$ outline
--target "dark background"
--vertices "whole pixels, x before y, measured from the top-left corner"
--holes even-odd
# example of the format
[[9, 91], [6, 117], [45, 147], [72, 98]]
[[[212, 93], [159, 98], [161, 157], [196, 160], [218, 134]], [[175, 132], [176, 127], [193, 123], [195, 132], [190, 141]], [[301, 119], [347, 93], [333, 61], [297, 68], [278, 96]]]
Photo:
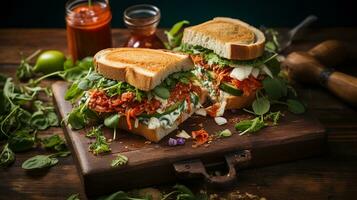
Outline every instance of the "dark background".
[[[241, 19], [253, 25], [257, 26], [261, 25], [277, 27], [290, 27], [296, 24], [309, 14], [314, 14], [318, 16], [320, 20], [314, 25], [319, 27], [338, 26], [357, 26], [357, 17], [356, 6], [353, 5], [353, 0], [301, 0], [297, 1], [281, 0], [225, 0], [214, 1], [192, 0], [188, 1], [180, 0], [154, 0], [150, 1], [128, 0], [109, 0], [113, 14], [112, 27], [123, 27], [122, 13], [124, 9], [131, 5], [143, 3], [149, 3], [158, 6], [161, 10], [162, 14], [161, 27], [169, 27], [177, 21], [184, 19], [190, 20], [191, 24], [196, 24], [207, 20], [217, 16], [227, 16]], [[19, 27], [24, 28], [28, 27], [45, 28], [49, 27], [56, 28], [60, 28], [65, 26], [64, 17], [64, 7], [66, 0], [3, 0], [0, 15], [0, 28], [11, 27]]]

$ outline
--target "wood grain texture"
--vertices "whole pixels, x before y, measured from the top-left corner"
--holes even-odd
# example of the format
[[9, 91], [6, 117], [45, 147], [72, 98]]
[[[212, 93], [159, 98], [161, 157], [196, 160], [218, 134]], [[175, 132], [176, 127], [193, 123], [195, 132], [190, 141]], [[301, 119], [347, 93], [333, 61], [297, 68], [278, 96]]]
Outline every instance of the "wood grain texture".
[[[316, 86], [302, 85], [299, 92], [300, 96], [308, 105], [309, 110], [323, 125], [327, 130], [327, 137], [328, 153], [322, 157], [298, 161], [261, 168], [243, 170], [238, 172], [239, 176], [238, 184], [226, 189], [207, 188], [210, 193], [219, 193], [224, 196], [233, 191], [238, 190], [242, 192], [248, 192], [262, 196], [268, 199], [309, 199], [316, 200], [355, 199], [357, 194], [357, 136], [357, 110], [342, 102], [324, 89]], [[81, 192], [81, 198], [85, 198], [80, 186], [80, 179], [71, 157], [62, 159], [59, 164], [45, 173], [36, 176], [25, 173], [20, 166], [23, 161], [32, 156], [43, 152], [35, 150], [29, 152], [18, 154], [15, 164], [6, 170], [0, 169], [0, 199], [65, 199], [72, 194]], [[19, 60], [19, 49], [28, 55], [39, 48], [44, 49], [50, 48], [64, 50], [66, 49], [65, 31], [49, 29], [1, 29], [0, 34], [0, 73], [13, 75]], [[357, 42], [357, 28], [332, 28], [328, 29], [314, 29], [306, 31], [305, 36], [297, 40], [285, 53], [297, 50], [305, 51], [324, 40], [331, 39], [340, 39], [350, 42]], [[129, 33], [123, 30], [114, 30], [113, 39], [118, 42], [124, 41]], [[357, 69], [352, 65], [337, 66], [343, 71], [356, 75]], [[40, 133], [41, 136], [58, 132], [62, 134], [61, 128], [52, 128]], [[184, 182], [197, 189], [206, 189], [205, 185], [196, 182], [192, 183]], [[158, 186], [163, 189], [171, 186]]]

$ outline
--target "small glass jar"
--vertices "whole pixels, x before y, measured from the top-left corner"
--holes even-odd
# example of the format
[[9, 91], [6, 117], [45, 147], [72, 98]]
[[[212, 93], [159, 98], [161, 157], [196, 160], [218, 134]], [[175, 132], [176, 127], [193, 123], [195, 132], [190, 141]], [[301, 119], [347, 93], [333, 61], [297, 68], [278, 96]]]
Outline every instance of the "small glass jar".
[[161, 15], [159, 10], [156, 6], [145, 4], [141, 4], [139, 5], [135, 5], [128, 8], [124, 11], [124, 17], [123, 17], [125, 24], [130, 31], [131, 35], [125, 45], [126, 47], [145, 48], [160, 49], [164, 48], [162, 41], [157, 37], [156, 32], [157, 25], [159, 24]]
[[111, 22], [112, 16], [108, 2], [108, 0], [94, 0], [90, 1], [86, 0], [69, 0], [66, 4], [66, 14], [67, 36], [68, 49], [71, 56], [73, 60], [81, 59], [88, 56], [92, 56], [99, 51], [103, 49], [112, 47], [112, 42], [110, 22]]

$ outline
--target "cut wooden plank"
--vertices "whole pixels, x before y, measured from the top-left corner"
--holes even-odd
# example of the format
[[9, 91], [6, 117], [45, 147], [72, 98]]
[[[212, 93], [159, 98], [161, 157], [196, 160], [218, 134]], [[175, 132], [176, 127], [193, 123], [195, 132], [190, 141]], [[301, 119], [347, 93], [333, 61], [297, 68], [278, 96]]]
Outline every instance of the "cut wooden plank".
[[[223, 164], [233, 162], [227, 167], [232, 168], [227, 175], [218, 177], [221, 182], [228, 181], [227, 177], [235, 173], [234, 168], [241, 168], [266, 165], [317, 155], [322, 153], [325, 142], [325, 131], [318, 121], [308, 115], [294, 115], [286, 113], [279, 126], [266, 128], [255, 134], [241, 136], [235, 134], [228, 138], [214, 140], [210, 145], [192, 148], [192, 141], [188, 141], [184, 146], [171, 147], [167, 145], [168, 136], [158, 143], [147, 143], [144, 138], [131, 134], [125, 131], [118, 131], [117, 140], [111, 143], [112, 153], [104, 155], [95, 156], [87, 150], [91, 140], [85, 137], [85, 133], [90, 127], [85, 130], [73, 131], [66, 125], [64, 129], [66, 138], [72, 150], [87, 196], [99, 195], [117, 190], [163, 183], [174, 181], [179, 177], [183, 178], [190, 177], [200, 178], [204, 177], [209, 181], [215, 182], [215, 178], [207, 173], [203, 166], [207, 169], [215, 168]], [[228, 124], [221, 126], [217, 126], [213, 119], [208, 117], [193, 116], [182, 124], [178, 129], [185, 130], [189, 133], [202, 127], [211, 134], [227, 128], [234, 132], [234, 124], [242, 119], [247, 118], [247, 114], [240, 112], [236, 113], [226, 112], [225, 117], [229, 120]], [[66, 82], [56, 82], [52, 87], [58, 110], [63, 119], [72, 109], [71, 104], [63, 99], [67, 86]], [[114, 169], [109, 165], [119, 152], [129, 158], [128, 164]], [[243, 155], [252, 158], [242, 165], [236, 160], [242, 156], [242, 152], [249, 152]], [[186, 163], [188, 168], [193, 165], [194, 169], [188, 169], [188, 174], [178, 170], [181, 163]], [[112, 138], [112, 130], [105, 129], [105, 137]], [[194, 170], [201, 172], [193, 175]], [[170, 136], [176, 135], [175, 130]]]

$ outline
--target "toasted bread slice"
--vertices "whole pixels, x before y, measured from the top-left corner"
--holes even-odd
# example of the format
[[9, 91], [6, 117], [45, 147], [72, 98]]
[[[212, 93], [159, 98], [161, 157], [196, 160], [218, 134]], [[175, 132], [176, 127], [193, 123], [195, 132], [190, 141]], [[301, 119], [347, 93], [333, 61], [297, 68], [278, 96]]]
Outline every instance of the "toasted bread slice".
[[107, 78], [125, 82], [143, 91], [150, 91], [158, 85], [171, 74], [179, 71], [192, 69], [194, 66], [188, 55], [161, 50], [157, 50], [140, 48], [110, 48], [98, 52], [94, 57], [95, 70]]
[[[171, 127], [166, 129], [161, 127], [154, 129], [149, 129], [147, 125], [142, 123], [139, 123], [137, 127], [132, 126], [132, 130], [129, 130], [128, 124], [127, 123], [125, 117], [121, 117], [119, 120], [119, 127], [132, 133], [143, 136], [144, 137], [148, 140], [154, 142], [158, 142], [173, 131], [182, 123], [192, 115], [196, 110], [195, 108], [191, 107], [191, 112], [189, 113], [182, 113], [180, 117], [174, 123]], [[202, 104], [206, 101], [207, 95], [208, 95], [206, 91], [203, 91], [200, 95], [200, 103]], [[131, 122], [134, 126], [135, 122], [136, 121], [132, 120], [131, 121]]]
[[240, 20], [236, 19], [222, 17], [218, 17], [206, 22], [192, 27], [185, 28], [183, 36], [182, 43], [188, 44], [196, 46], [197, 45], [212, 50], [221, 57], [234, 60], [249, 60], [257, 58], [263, 54], [265, 46], [265, 36], [260, 30]]
[[231, 109], [240, 109], [245, 108], [250, 106], [255, 99], [256, 96], [255, 93], [250, 94], [252, 95], [246, 96], [234, 96], [232, 95], [227, 97], [226, 99], [227, 103], [225, 108], [226, 110]]

